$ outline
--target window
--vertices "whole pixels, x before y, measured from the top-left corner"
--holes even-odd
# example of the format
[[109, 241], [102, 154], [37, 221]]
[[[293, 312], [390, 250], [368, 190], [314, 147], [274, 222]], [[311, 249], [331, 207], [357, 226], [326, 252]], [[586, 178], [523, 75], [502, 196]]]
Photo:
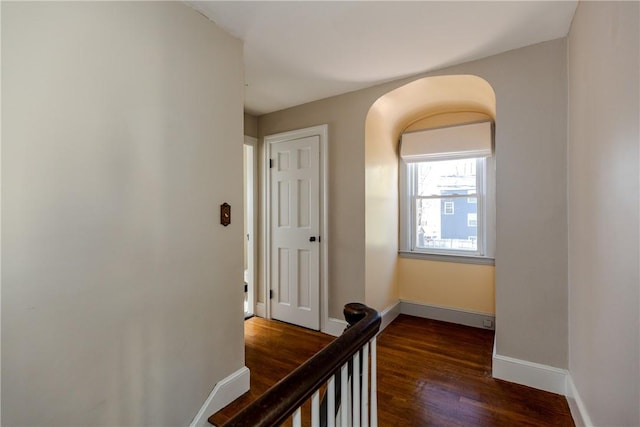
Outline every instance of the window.
[[454, 215], [454, 202], [452, 201], [443, 201], [444, 205], [443, 214], [446, 215]]
[[[413, 182], [411, 198], [415, 207], [412, 216], [412, 229], [413, 227], [412, 249], [419, 251], [441, 250], [446, 251], [458, 251], [478, 255], [482, 253], [477, 244], [477, 226], [478, 208], [482, 203], [477, 202], [482, 195], [483, 178], [484, 158], [472, 158], [440, 161], [417, 162], [408, 165], [409, 179]], [[477, 203], [468, 203], [470, 198], [474, 199]], [[469, 239], [470, 235], [476, 239]]]
[[[402, 253], [411, 253], [415, 256], [452, 256], [464, 263], [466, 259], [489, 258], [488, 262], [492, 262], [494, 243], [494, 199], [493, 192], [494, 180], [492, 151], [467, 150], [451, 151], [452, 144], [448, 145], [446, 153], [430, 152], [424, 153], [427, 144], [423, 141], [422, 154], [413, 145], [406, 149], [404, 145], [406, 141], [403, 134], [400, 165], [401, 177], [401, 228], [400, 249]], [[410, 156], [403, 156], [403, 150], [412, 150]]]

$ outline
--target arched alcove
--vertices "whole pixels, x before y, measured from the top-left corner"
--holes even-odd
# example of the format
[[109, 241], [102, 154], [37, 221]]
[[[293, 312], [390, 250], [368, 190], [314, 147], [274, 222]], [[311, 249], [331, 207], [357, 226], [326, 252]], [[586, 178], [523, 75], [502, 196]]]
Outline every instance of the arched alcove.
[[[482, 78], [471, 75], [449, 75], [422, 78], [391, 91], [376, 100], [367, 114], [365, 125], [365, 298], [366, 304], [381, 310], [391, 307], [401, 297], [398, 281], [398, 140], [403, 131], [409, 127], [425, 120], [441, 118], [445, 120], [456, 120], [454, 113], [465, 113], [487, 117], [495, 121], [496, 113], [495, 94], [490, 84]], [[483, 273], [490, 275], [491, 288], [493, 292], [493, 268]], [[466, 271], [464, 266], [457, 271]], [[493, 305], [493, 293], [490, 298]]]

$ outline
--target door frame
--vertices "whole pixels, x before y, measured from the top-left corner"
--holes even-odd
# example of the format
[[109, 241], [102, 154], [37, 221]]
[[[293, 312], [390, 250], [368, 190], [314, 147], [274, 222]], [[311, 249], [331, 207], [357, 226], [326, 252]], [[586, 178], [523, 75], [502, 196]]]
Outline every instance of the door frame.
[[[247, 183], [247, 193], [251, 189], [250, 197], [247, 195], [251, 202], [251, 221], [247, 223], [247, 231], [250, 235], [250, 239], [247, 243], [247, 266], [249, 271], [247, 299], [250, 313], [256, 314], [256, 286], [258, 273], [257, 269], [258, 249], [257, 241], [258, 233], [258, 145], [256, 138], [244, 135], [244, 145], [252, 147], [252, 152], [251, 159], [252, 163], [251, 172], [251, 181]], [[245, 206], [245, 215], [250, 206]], [[245, 170], [245, 180], [247, 173]]]
[[320, 276], [320, 294], [319, 298], [320, 330], [325, 332], [329, 321], [328, 312], [328, 244], [329, 240], [328, 215], [328, 124], [316, 126], [265, 136], [263, 147], [264, 158], [263, 167], [263, 207], [262, 236], [264, 257], [261, 258], [263, 270], [263, 285], [264, 307], [256, 307], [258, 313], [263, 312], [265, 318], [271, 319], [271, 306], [269, 296], [269, 291], [272, 287], [271, 282], [271, 210], [270, 192], [271, 188], [269, 164], [272, 144], [319, 135], [320, 143], [320, 163], [319, 167], [320, 179], [320, 191], [319, 195], [320, 211], [319, 233], [320, 237], [320, 264], [319, 268]]

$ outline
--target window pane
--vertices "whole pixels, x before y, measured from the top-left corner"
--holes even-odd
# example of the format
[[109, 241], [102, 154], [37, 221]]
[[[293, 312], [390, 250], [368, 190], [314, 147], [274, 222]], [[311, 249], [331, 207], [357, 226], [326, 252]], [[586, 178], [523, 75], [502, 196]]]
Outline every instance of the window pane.
[[460, 194], [460, 195], [471, 194], [476, 194], [476, 158], [471, 159], [463, 159], [415, 163], [415, 169], [417, 184], [417, 196], [432, 196]]
[[477, 200], [470, 204], [468, 197], [458, 197], [455, 198], [416, 199], [416, 232], [415, 241], [416, 249], [437, 249], [471, 251], [477, 251]]

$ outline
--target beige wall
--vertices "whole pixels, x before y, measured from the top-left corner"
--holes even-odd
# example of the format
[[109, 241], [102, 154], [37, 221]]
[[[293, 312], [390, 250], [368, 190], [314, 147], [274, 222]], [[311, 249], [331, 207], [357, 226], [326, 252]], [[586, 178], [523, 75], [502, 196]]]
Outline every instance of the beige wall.
[[400, 299], [407, 301], [452, 308], [491, 315], [495, 314], [495, 277], [494, 266], [432, 261], [407, 258], [398, 258], [398, 278]]
[[230, 202], [234, 212], [242, 213], [242, 45], [182, 3], [2, 3], [2, 422], [10, 426], [188, 425], [216, 383], [244, 365], [242, 310], [242, 218], [225, 228], [216, 221], [221, 202]]
[[399, 226], [398, 205], [399, 200], [398, 185], [398, 166], [397, 147], [392, 138], [398, 132], [394, 127], [402, 125], [397, 120], [391, 119], [385, 120], [388, 115], [395, 117], [402, 114], [389, 110], [384, 102], [376, 102], [367, 116], [365, 127], [364, 154], [365, 158], [365, 209], [364, 213], [365, 231], [365, 297], [364, 302], [371, 307], [381, 311], [393, 306], [399, 298], [397, 275], [398, 231]]
[[[497, 103], [496, 142], [497, 179], [496, 294], [496, 335], [499, 354], [563, 368], [567, 368], [567, 254], [566, 209], [566, 40], [555, 40], [423, 75], [475, 74], [488, 81], [495, 91]], [[330, 313], [337, 317], [343, 304], [364, 297], [365, 242], [365, 169], [364, 120], [373, 102], [386, 93], [422, 76], [416, 76], [266, 115], [259, 117], [260, 136], [328, 122], [330, 134], [330, 206], [332, 241], [330, 245]], [[394, 213], [388, 218], [389, 236], [389, 247], [397, 246], [397, 203], [393, 209], [389, 204], [394, 198], [390, 197], [382, 211]], [[387, 251], [382, 254], [387, 267], [396, 264], [396, 254]], [[376, 302], [391, 298], [398, 287], [390, 282], [390, 286]], [[397, 189], [397, 178], [384, 173], [396, 189], [388, 188], [392, 195]], [[367, 179], [375, 179], [375, 168], [367, 171]]]
[[257, 117], [251, 115], [247, 113], [244, 113], [244, 135], [252, 137], [257, 139], [258, 133], [258, 122]]
[[640, 9], [638, 2], [580, 2], [572, 24], [568, 43], [569, 103], [568, 188], [569, 194], [569, 367], [573, 381], [595, 426], [640, 426], [640, 362], [639, 217], [639, 145], [640, 97], [639, 74]]

